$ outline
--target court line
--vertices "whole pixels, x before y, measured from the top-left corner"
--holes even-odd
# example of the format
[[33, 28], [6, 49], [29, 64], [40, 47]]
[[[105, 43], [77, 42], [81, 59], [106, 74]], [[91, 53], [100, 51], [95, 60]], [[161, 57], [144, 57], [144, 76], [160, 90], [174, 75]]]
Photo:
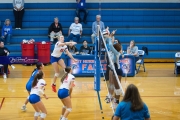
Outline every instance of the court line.
[[0, 111], [1, 109], [5, 99], [5, 97], [3, 97], [3, 98], [0, 105]]
[[[154, 97], [155, 98], [162, 97], [166, 98], [164, 97], [171, 98], [169, 97], [174, 98], [180, 97], [180, 96], [140, 96], [143, 97]], [[81, 96], [83, 97], [79, 96], [76, 96], [71, 98], [87, 98], [98, 97], [96, 96]], [[28, 98], [26, 97], [6, 97], [7, 98]], [[59, 98], [57, 97], [47, 97], [50, 98]], [[0, 98], [6, 99], [5, 98], [5, 97], [1, 97]], [[103, 97], [107, 97], [105, 96], [100, 96]], [[42, 98], [43, 98], [43, 97], [42, 96]], [[3, 100], [3, 102], [4, 102], [4, 101]]]

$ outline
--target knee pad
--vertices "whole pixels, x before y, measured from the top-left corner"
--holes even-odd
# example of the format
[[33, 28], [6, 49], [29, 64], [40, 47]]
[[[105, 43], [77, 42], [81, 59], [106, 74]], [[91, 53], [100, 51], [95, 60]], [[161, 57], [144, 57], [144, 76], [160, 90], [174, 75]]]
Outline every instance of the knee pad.
[[115, 94], [117, 95], [121, 95], [122, 93], [121, 89], [115, 89]]
[[40, 115], [42, 113], [38, 112], [35, 112], [34, 115], [36, 117]]
[[61, 108], [68, 109], [66, 108], [68, 107], [64, 106]]
[[40, 117], [42, 118], [46, 118], [46, 114], [45, 113], [41, 113]]
[[27, 100], [29, 100], [29, 96], [28, 95]]
[[67, 108], [66, 110], [70, 112], [72, 111], [72, 108]]
[[59, 77], [59, 73], [55, 73], [55, 77]]

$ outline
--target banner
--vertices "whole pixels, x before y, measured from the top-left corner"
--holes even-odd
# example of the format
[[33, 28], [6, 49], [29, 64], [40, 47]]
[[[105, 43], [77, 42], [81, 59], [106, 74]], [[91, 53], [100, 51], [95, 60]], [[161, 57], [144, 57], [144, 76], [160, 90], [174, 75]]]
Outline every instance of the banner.
[[[74, 75], [79, 74], [92, 74], [92, 75], [94, 74], [94, 70], [97, 70], [94, 65], [95, 61], [93, 60], [87, 60], [83, 59], [83, 61], [81, 57], [81, 59], [75, 58], [79, 60], [77, 61], [79, 62], [75, 63], [70, 59], [68, 59], [68, 66], [72, 66], [73, 68], [73, 73]], [[119, 64], [120, 62], [120, 66], [123, 71], [124, 75], [126, 72], [128, 76], [134, 76], [135, 67], [134, 63], [135, 65], [134, 61], [134, 57], [127, 57], [129, 58], [124, 58], [120, 59]], [[106, 72], [106, 67], [107, 65], [105, 60], [101, 60], [101, 63], [104, 73]], [[102, 71], [100, 68], [101, 72], [102, 74]]]

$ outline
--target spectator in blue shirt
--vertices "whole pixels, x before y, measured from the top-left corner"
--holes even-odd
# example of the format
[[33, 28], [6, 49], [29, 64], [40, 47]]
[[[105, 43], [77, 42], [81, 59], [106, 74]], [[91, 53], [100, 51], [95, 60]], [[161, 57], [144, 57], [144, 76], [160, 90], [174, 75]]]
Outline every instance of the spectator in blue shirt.
[[88, 12], [86, 8], [86, 0], [76, 0], [77, 3], [76, 14], [79, 19], [80, 24], [82, 21], [80, 15], [81, 12], [85, 13], [84, 14], [83, 22], [86, 24], [87, 24], [87, 19], [86, 21], [88, 13]]
[[103, 32], [103, 31], [105, 28], [104, 24], [101, 20], [101, 16], [100, 15], [96, 15], [96, 20], [97, 21], [93, 22], [92, 27], [92, 36], [91, 34], [92, 43], [94, 44], [95, 37], [97, 34], [97, 25], [100, 25], [100, 28], [102, 32]]
[[132, 84], [128, 85], [128, 86], [123, 99], [117, 107], [116, 111], [114, 115], [113, 120], [120, 120], [118, 119], [123, 120], [151, 120], [150, 117], [149, 111], [147, 106], [142, 100], [139, 93], [138, 89], [135, 85]]
[[8, 19], [6, 19], [2, 29], [1, 40], [6, 44], [10, 44], [10, 40], [12, 35], [12, 27], [10, 23], [12, 22]]

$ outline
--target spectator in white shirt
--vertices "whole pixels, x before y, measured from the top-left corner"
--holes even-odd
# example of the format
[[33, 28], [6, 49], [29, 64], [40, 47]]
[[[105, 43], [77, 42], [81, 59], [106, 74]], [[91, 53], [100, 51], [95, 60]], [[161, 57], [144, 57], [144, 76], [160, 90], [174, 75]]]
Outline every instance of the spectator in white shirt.
[[74, 40], [76, 42], [78, 42], [82, 34], [82, 29], [83, 31], [82, 26], [79, 22], [79, 18], [77, 17], [75, 17], [74, 21], [75, 19], [75, 23], [72, 23], [69, 29], [69, 34], [68, 32], [69, 37], [68, 35], [68, 41], [73, 40], [73, 36], [74, 37], [75, 37], [77, 41]]

